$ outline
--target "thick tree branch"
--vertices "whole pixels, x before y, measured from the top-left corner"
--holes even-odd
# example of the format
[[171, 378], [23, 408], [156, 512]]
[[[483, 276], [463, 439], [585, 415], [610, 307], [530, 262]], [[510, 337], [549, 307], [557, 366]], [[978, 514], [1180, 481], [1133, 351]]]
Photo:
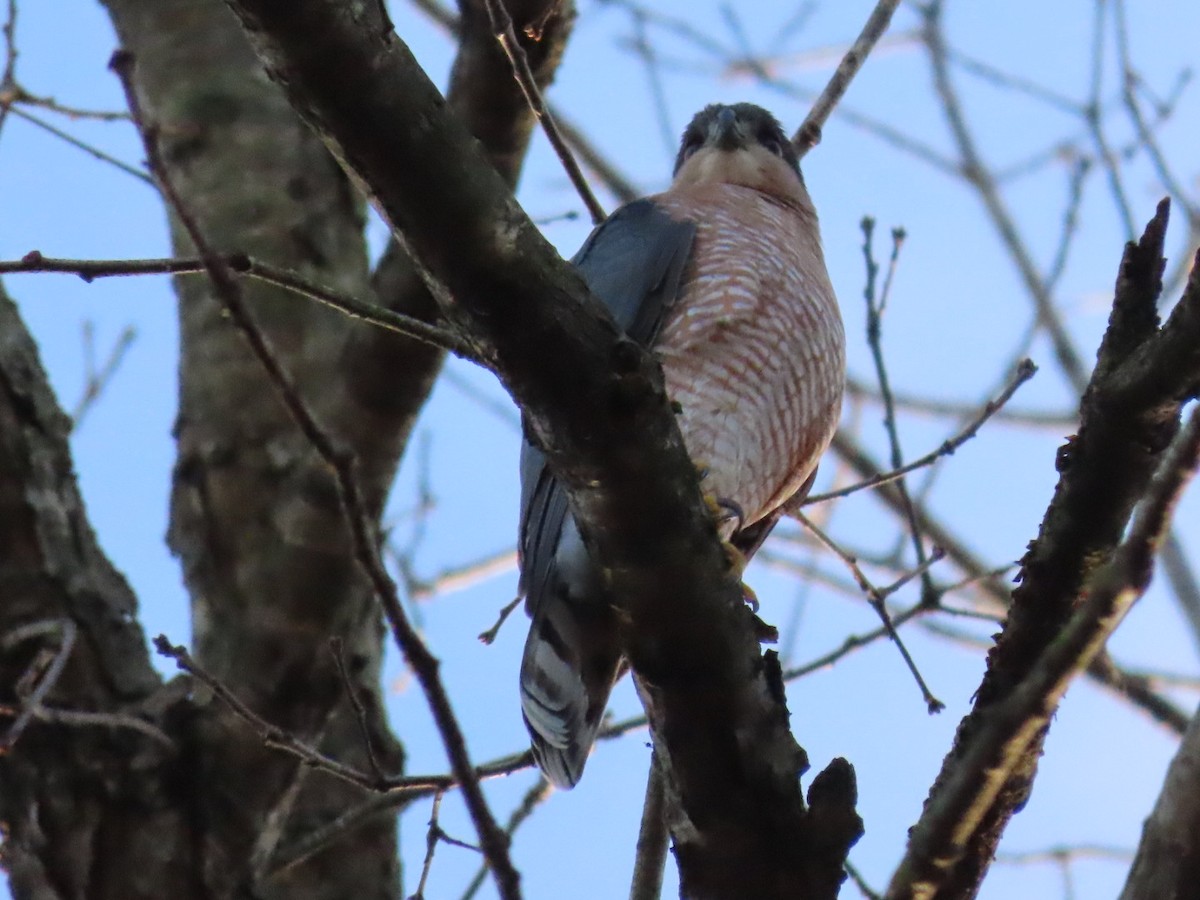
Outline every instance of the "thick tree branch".
[[[1153, 471], [1178, 430], [1181, 407], [1200, 387], [1200, 268], [1194, 270], [1185, 295], [1160, 330], [1156, 308], [1163, 268], [1162, 252], [1169, 204], [1164, 200], [1139, 243], [1127, 246], [1118, 279], [1113, 309], [1092, 379], [1082, 401], [1080, 431], [1059, 451], [1057, 466], [1061, 478], [1038, 535], [1022, 563], [1021, 584], [1013, 593], [1009, 619], [988, 659], [988, 671], [978, 692], [975, 709], [960, 725], [955, 744], [927, 801], [926, 814], [931, 816], [969, 758], [974, 760], [988, 737], [993, 708], [1008, 701], [1040, 663], [1077, 608], [1088, 577], [1119, 543], [1133, 508], [1145, 492]], [[922, 848], [924, 862], [912, 876], [913, 881], [933, 885], [923, 896], [971, 896], [987, 869], [1004, 826], [1029, 795], [1048, 721], [1041, 721], [1004, 770], [1006, 782], [985, 800], [983, 783], [973, 828], [934, 850]]]
[[[444, 354], [429, 346], [370, 328], [355, 328], [336, 365], [344, 387], [336, 399], [318, 410], [326, 422], [356, 448], [364, 491], [373, 508], [380, 509], [419, 413], [442, 366]], [[458, 49], [450, 75], [446, 99], [453, 112], [485, 149], [488, 159], [509, 185], [516, 186], [536, 121], [491, 26], [485, 0], [465, 0], [459, 4], [462, 16], [453, 22]], [[519, 34], [517, 38], [538, 89], [545, 90], [554, 78], [573, 27], [576, 8], [571, 0], [507, 0], [506, 6]], [[433, 323], [439, 316], [437, 306], [405, 249], [392, 239], [375, 270], [371, 283], [380, 307]]]
[[[86, 519], [69, 454], [70, 421], [55, 402], [33, 342], [11, 302], [0, 287], [0, 599], [0, 704], [32, 713], [21, 735], [6, 720], [0, 731], [14, 742], [0, 756], [0, 820], [5, 823], [5, 864], [15, 896], [58, 897], [64, 885], [75, 884], [79, 895], [98, 896], [90, 850], [103, 837], [115, 846], [136, 838], [128, 821], [105, 815], [113, 794], [130, 803], [132, 792], [150, 803], [136, 831], [150, 829], [160, 842], [155, 852], [144, 853], [140, 871], [125, 873], [125, 897], [150, 898], [173, 866], [191, 857], [179, 813], [169, 802], [168, 763], [171, 754], [146, 721], [132, 718], [147, 728], [94, 728], [104, 714], [132, 714], [160, 688], [160, 681], [150, 665], [136, 617], [137, 604], [126, 582], [102, 553]], [[136, 759], [140, 774], [115, 784], [99, 773], [122, 769]], [[20, 696], [20, 680], [31, 663], [36, 664], [38, 685], [27, 697]], [[87, 728], [71, 717], [73, 713], [87, 714]], [[50, 663], [38, 666], [39, 655]]]
[[1143, 835], [1120, 900], [1139, 900], [1143, 898], [1187, 897], [1200, 882], [1200, 711], [1194, 718], [1168, 769], [1160, 795], [1143, 829]]
[[[1031, 746], [1040, 744], [1050, 721], [1073, 677], [1084, 670], [1150, 583], [1154, 556], [1164, 540], [1176, 504], [1200, 462], [1200, 412], [1195, 412], [1163, 461], [1128, 536], [1109, 561], [1089, 579], [1084, 601], [1030, 670], [1005, 698], [989, 706], [979, 721], [970, 746], [940, 781], [910, 839], [909, 848], [887, 892], [890, 899], [964, 895], [946, 893], [944, 875], [969, 845], [1010, 778], [1022, 767]], [[1166, 893], [1141, 893], [1133, 896], [1173, 896]]]
[[330, 2], [286, 3], [277, 0], [232, 1], [271, 75], [340, 159], [368, 185], [374, 202], [422, 265], [446, 288], [445, 311], [469, 333], [526, 412], [532, 433], [569, 489], [578, 522], [630, 620], [625, 641], [663, 758], [675, 842], [685, 892], [696, 897], [791, 896], [803, 885], [814, 898], [835, 895], [846, 848], [857, 834], [851, 776], [844, 762], [821, 780], [821, 804], [807, 815], [797, 785], [804, 758], [788, 730], [776, 665], [764, 665], [739, 588], [704, 505], [651, 356], [619, 335], [607, 316], [520, 210], [503, 180], [488, 166], [402, 43], [381, 31], [368, 14], [358, 21], [343, 5]]
[[[359, 722], [328, 648], [328, 638], [339, 636], [374, 733], [373, 747], [388, 770], [402, 772], [402, 754], [387, 730], [378, 680], [383, 646], [378, 607], [357, 569], [331, 473], [294, 422], [206, 278], [176, 278], [180, 340], [179, 395], [168, 543], [178, 557], [191, 602], [192, 654], [255, 712], [332, 757], [361, 769], [367, 765]], [[173, 184], [208, 243], [220, 254], [245, 253], [353, 297], [371, 295], [362, 202], [335, 161], [263, 73], [234, 16], [215, 0], [104, 0], [123, 46], [139, 60], [134, 79], [140, 105], [158, 129], [158, 142]], [[189, 890], [220, 896], [255, 894], [291, 900], [322, 900], [334, 893], [388, 897], [399, 895], [396, 824], [380, 817], [343, 837], [356, 853], [332, 852], [263, 885], [263, 855], [360, 799], [361, 789], [308, 769], [292, 757], [270, 750], [221, 703], [188, 703], [189, 726], [179, 783], [195, 785], [195, 794], [177, 798], [194, 854], [154, 896]], [[240, 282], [249, 313], [310, 409], [344, 398], [344, 385], [331, 375], [353, 324], [346, 317], [259, 281]], [[169, 208], [174, 256], [196, 256], [196, 246]], [[126, 863], [125, 848], [114, 844], [106, 876], [116, 882]]]

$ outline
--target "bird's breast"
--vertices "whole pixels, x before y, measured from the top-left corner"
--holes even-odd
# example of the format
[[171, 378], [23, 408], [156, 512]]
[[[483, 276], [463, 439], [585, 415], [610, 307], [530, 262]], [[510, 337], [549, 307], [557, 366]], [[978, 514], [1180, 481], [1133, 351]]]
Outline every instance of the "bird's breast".
[[746, 188], [723, 184], [682, 196], [663, 195], [658, 199], [673, 214], [692, 219], [698, 226], [693, 253], [678, 297], [665, 322], [657, 346], [671, 398], [681, 406], [680, 426], [692, 460], [707, 471], [703, 488], [712, 495], [738, 503], [749, 525], [784, 503], [808, 477], [831, 438], [839, 417], [845, 369], [843, 326], [826, 270], [815, 216]]

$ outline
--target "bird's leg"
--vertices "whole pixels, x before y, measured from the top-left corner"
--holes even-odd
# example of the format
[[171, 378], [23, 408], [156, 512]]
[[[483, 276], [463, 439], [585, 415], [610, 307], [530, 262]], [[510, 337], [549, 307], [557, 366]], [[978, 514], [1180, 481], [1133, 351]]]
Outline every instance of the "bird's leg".
[[[756, 637], [762, 643], [774, 643], [778, 641], [778, 629], [764, 622], [757, 614], [760, 605], [754, 590], [741, 579], [749, 561], [746, 555], [732, 541], [732, 536], [742, 529], [745, 522], [745, 515], [741, 505], [731, 498], [722, 498], [708, 491], [703, 491], [703, 498], [716, 524], [724, 550], [734, 573], [739, 581], [743, 599], [754, 615]], [[695, 464], [702, 483], [709, 473], [708, 467], [702, 464]]]
[[744, 521], [744, 513], [741, 506], [733, 499], [717, 497], [706, 492], [704, 498], [712, 513], [719, 530], [724, 531], [731, 521], [735, 524], [729, 530], [730, 535], [742, 529]]
[[[744, 526], [745, 515], [741, 506], [734, 499], [719, 497], [705, 491], [703, 497], [716, 523], [718, 532], [722, 537], [722, 545], [735, 575], [741, 583], [744, 602], [757, 614], [759, 602], [754, 591], [741, 578], [748, 564], [748, 558], [732, 542], [731, 537]], [[702, 481], [707, 473], [707, 469], [698, 467]]]

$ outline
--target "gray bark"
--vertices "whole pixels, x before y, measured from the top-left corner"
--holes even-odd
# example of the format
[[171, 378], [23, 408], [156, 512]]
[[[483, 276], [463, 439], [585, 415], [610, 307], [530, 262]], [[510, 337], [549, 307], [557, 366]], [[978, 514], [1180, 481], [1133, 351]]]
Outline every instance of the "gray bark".
[[[395, 811], [384, 811], [302, 863], [272, 874], [273, 854], [363, 799], [363, 790], [302, 768], [182, 678], [164, 686], [149, 664], [132, 595], [95, 546], [71, 475], [66, 420], [55, 404], [15, 310], [6, 300], [0, 310], [0, 636], [18, 629], [16, 644], [0, 647], [0, 684], [11, 685], [62, 646], [60, 619], [70, 619], [79, 633], [64, 671], [43, 703], [56, 709], [139, 716], [158, 732], [121, 725], [71, 727], [34, 718], [0, 763], [0, 805], [14, 894], [22, 898], [398, 897], [400, 891]], [[177, 279], [181, 339], [180, 396], [169, 544], [181, 561], [192, 602], [195, 658], [263, 718], [348, 764], [370, 771], [362, 733], [330, 649], [329, 638], [340, 637], [353, 690], [365, 708], [373, 753], [390, 774], [401, 771], [404, 755], [383, 720], [379, 675], [383, 635], [374, 599], [356, 568], [332, 479], [290, 418], [201, 277]], [[428, 295], [394, 249], [374, 275], [368, 270], [363, 232], [365, 204], [334, 159], [267, 79], [231, 13], [214, 0], [112, 0], [107, 5], [124, 48], [134, 54], [137, 93], [184, 202], [214, 247], [256, 256], [322, 284], [413, 314], [429, 308]], [[412, 424], [441, 362], [441, 354], [366, 327], [294, 295], [247, 282], [245, 296], [258, 325], [330, 435], [362, 461], [364, 488], [378, 516]], [[534, 123], [478, 11], [469, 4], [452, 93], [512, 184]], [[564, 3], [533, 51], [540, 79], [551, 79], [569, 31], [574, 7]], [[193, 252], [177, 221], [170, 221], [176, 254]], [[541, 0], [523, 6], [524, 15], [541, 16], [551, 4]]]

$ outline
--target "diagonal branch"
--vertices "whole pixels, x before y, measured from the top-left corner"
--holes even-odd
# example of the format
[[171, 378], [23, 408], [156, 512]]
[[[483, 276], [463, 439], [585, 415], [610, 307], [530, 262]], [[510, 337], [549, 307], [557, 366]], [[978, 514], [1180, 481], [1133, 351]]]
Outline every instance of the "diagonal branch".
[[802, 157], [821, 140], [823, 125], [848, 88], [851, 81], [865, 62], [873, 47], [886, 31], [894, 13], [900, 4], [900, 0], [879, 0], [855, 42], [845, 53], [834, 74], [792, 139], [798, 153]]
[[[1094, 573], [1084, 594], [1087, 598], [1030, 671], [1003, 700], [990, 706], [969, 748], [929, 802], [910, 838], [909, 848], [889, 887], [887, 898], [940, 897], [944, 874], [955, 861], [955, 850], [968, 846], [1011, 776], [1018, 773], [1030, 748], [1038, 743], [1072, 679], [1087, 667], [1139, 597], [1146, 591], [1152, 575], [1154, 555], [1164, 540], [1175, 507], [1200, 463], [1200, 411], [1195, 411], [1161, 464], [1129, 534], [1108, 563]], [[1167, 896], [1156, 893], [1137, 896]]]
[[852, 772], [843, 761], [813, 785], [821, 804], [807, 811], [795, 777], [804, 760], [789, 731], [775, 665], [764, 664], [741, 593], [702, 499], [652, 357], [619, 335], [608, 316], [523, 214], [501, 177], [487, 164], [399, 39], [383, 33], [369, 11], [326, 0], [231, 0], [271, 76], [341, 160], [359, 175], [382, 214], [427, 272], [441, 283], [445, 314], [470, 334], [526, 412], [530, 432], [568, 488], [575, 517], [630, 620], [625, 644], [649, 707], [655, 742], [663, 757], [672, 830], [685, 891], [698, 897], [793, 896], [799, 885], [815, 897], [832, 897], [842, 879], [845, 850], [858, 834]]
[[491, 814], [466, 751], [465, 740], [438, 673], [439, 664], [404, 613], [396, 588], [380, 558], [375, 530], [355, 476], [353, 458], [338, 449], [301, 398], [295, 384], [251, 316], [239, 283], [222, 258], [213, 250], [172, 183], [159, 151], [156, 126], [144, 120], [131, 77], [134, 64], [133, 55], [118, 49], [109, 64], [122, 81], [130, 111], [144, 142], [150, 168], [167, 200], [199, 252], [219, 301], [265, 371], [288, 411], [311, 445], [335, 476], [340, 500], [352, 539], [356, 559], [376, 593], [402, 653], [422, 686], [454, 772], [460, 783], [465, 801], [479, 835], [483, 851], [492, 867], [501, 895], [509, 900], [519, 897], [519, 876], [508, 857], [508, 841]]
[[[1200, 266], [1195, 268], [1184, 295], [1165, 325], [1159, 328], [1156, 307], [1164, 264], [1162, 253], [1169, 203], [1164, 200], [1139, 243], [1128, 243], [1117, 281], [1113, 309], [1092, 379], [1083, 398], [1079, 433], [1060, 449], [1056, 463], [1061, 478], [1038, 535], [1026, 555], [1006, 626], [988, 657], [988, 670], [978, 691], [974, 710], [960, 725], [955, 743], [928, 798], [924, 817], [936, 816], [944, 794], [956, 794], [964, 766], [969, 770], [995, 739], [995, 718], [1019, 701], [1013, 699], [1044, 673], [1058, 646], [1080, 627], [1074, 617], [1082, 597], [1099, 590], [1093, 580], [1099, 562], [1109, 557], [1120, 542], [1133, 508], [1145, 494], [1152, 475], [1178, 431], [1181, 406], [1200, 389]], [[1010, 817], [1028, 799], [1049, 720], [1034, 717], [1019, 744], [1008, 744], [1001, 785], [981, 781], [969, 829], [963, 832], [938, 831], [942, 844], [913, 846], [909, 865], [917, 867], [903, 881], [933, 885], [927, 896], [962, 896], [973, 892], [990, 863], [996, 845]], [[1098, 658], [1099, 644], [1080, 657], [1085, 663]], [[1055, 702], [1046, 692], [1042, 695], [1051, 713]]]
[[1149, 897], [1186, 897], [1200, 881], [1200, 806], [1200, 712], [1193, 719], [1168, 769], [1161, 793], [1144, 827], [1141, 841], [1120, 900], [1136, 900]]
[[514, 76], [530, 109], [539, 120], [547, 137], [572, 183], [588, 211], [594, 225], [605, 219], [606, 214], [588, 185], [538, 87], [527, 57], [516, 36], [511, 17], [503, 0], [485, 0], [493, 30], [512, 67]]

